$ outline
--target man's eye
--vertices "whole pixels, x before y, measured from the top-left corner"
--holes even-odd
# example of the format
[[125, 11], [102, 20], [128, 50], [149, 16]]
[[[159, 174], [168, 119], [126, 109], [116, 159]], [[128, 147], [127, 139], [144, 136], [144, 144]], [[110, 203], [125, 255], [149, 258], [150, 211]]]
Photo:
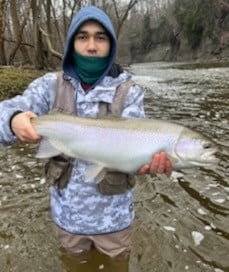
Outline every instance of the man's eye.
[[106, 35], [100, 35], [96, 37], [98, 38], [96, 39], [104, 41], [108, 39]]
[[76, 36], [76, 39], [81, 40], [85, 40], [86, 38], [86, 36], [84, 35], [80, 35]]

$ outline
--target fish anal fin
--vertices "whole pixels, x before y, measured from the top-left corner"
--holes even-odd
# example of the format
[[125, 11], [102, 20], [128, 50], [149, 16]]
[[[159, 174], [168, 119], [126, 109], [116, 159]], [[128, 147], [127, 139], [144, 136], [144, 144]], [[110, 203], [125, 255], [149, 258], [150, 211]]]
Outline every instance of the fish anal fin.
[[36, 158], [40, 158], [40, 159], [53, 157], [61, 154], [61, 152], [55, 148], [53, 146], [47, 139], [42, 139], [42, 141], [40, 142], [36, 156]]
[[98, 183], [104, 178], [106, 174], [106, 170], [103, 165], [95, 164], [93, 164], [89, 166], [85, 173], [85, 182], [89, 183], [94, 182]]

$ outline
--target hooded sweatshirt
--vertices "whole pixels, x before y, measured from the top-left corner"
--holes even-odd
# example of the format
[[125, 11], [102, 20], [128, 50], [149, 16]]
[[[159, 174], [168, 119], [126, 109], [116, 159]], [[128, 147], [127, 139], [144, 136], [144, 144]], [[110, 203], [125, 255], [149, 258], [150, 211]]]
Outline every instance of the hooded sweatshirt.
[[90, 20], [96, 21], [104, 27], [108, 34], [110, 39], [111, 45], [108, 64], [107, 68], [101, 76], [101, 78], [95, 83], [97, 83], [106, 75], [113, 65], [116, 54], [117, 45], [116, 36], [114, 31], [113, 26], [107, 14], [102, 11], [95, 6], [92, 6], [81, 9], [73, 19], [69, 27], [68, 31], [65, 45], [64, 52], [62, 67], [64, 72], [68, 75], [79, 80], [78, 76], [75, 71], [74, 66], [74, 61], [72, 55], [73, 49], [73, 45], [75, 34], [82, 24]]
[[[75, 114], [80, 116], [97, 117], [100, 102], [111, 103], [115, 94], [117, 87], [123, 82], [131, 78], [130, 74], [123, 70], [114, 63], [117, 47], [116, 39], [112, 24], [107, 15], [101, 10], [93, 6], [89, 6], [79, 11], [73, 19], [68, 32], [65, 45], [62, 67], [66, 77], [73, 86], [75, 90]], [[86, 183], [84, 179], [85, 173], [90, 165], [90, 162], [75, 159], [72, 172], [67, 188], [62, 189], [60, 195], [54, 186], [50, 186], [51, 202], [50, 200], [52, 218], [57, 225], [68, 232], [88, 235], [108, 233], [122, 230], [130, 226], [134, 218], [133, 201], [133, 195], [131, 189], [122, 194], [108, 196], [100, 194], [97, 190], [95, 183]], [[106, 70], [88, 92], [84, 91], [78, 76], [75, 71], [72, 59], [73, 41], [74, 35], [82, 24], [89, 20], [94, 20], [98, 22], [106, 29], [111, 41], [111, 48], [109, 58], [109, 62]], [[5, 145], [13, 143], [17, 140], [10, 128], [10, 118], [18, 111], [32, 111], [38, 115], [43, 115], [48, 113], [52, 109], [55, 97], [55, 90], [57, 79], [56, 73], [48, 73], [43, 76], [33, 81], [24, 92], [24, 93], [9, 100], [2, 101], [0, 104], [0, 143]], [[139, 85], [134, 85], [130, 87], [124, 104], [123, 117], [144, 117], [143, 97], [144, 97], [143, 91]]]

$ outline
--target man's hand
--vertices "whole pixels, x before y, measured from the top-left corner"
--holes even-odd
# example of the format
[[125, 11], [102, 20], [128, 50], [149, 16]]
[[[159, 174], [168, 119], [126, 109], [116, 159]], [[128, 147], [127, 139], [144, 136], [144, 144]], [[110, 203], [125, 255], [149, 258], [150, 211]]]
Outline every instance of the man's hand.
[[165, 152], [161, 152], [154, 155], [151, 162], [148, 164], [143, 165], [139, 170], [138, 173], [141, 174], [164, 174], [168, 176], [168, 177], [171, 175], [172, 171], [172, 164], [167, 155]]
[[11, 121], [11, 128], [14, 133], [20, 141], [25, 142], [35, 142], [33, 143], [39, 142], [41, 138], [36, 132], [34, 127], [31, 122], [31, 118], [38, 117], [34, 113], [30, 111], [26, 111], [18, 114], [13, 117]]

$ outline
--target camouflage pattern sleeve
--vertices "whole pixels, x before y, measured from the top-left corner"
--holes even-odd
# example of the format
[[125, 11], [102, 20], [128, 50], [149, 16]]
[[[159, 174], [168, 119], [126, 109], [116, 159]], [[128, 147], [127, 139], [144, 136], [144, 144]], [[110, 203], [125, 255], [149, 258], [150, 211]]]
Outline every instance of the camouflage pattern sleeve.
[[31, 111], [38, 115], [44, 114], [48, 112], [51, 107], [53, 103], [55, 89], [56, 77], [55, 73], [49, 73], [39, 78], [38, 78], [29, 84], [28, 88], [26, 89], [22, 95], [18, 95], [10, 99], [6, 100], [0, 102], [0, 144], [7, 145], [5, 144], [10, 144], [16, 141], [16, 137], [13, 134], [10, 128], [10, 121], [12, 116], [17, 112]]

